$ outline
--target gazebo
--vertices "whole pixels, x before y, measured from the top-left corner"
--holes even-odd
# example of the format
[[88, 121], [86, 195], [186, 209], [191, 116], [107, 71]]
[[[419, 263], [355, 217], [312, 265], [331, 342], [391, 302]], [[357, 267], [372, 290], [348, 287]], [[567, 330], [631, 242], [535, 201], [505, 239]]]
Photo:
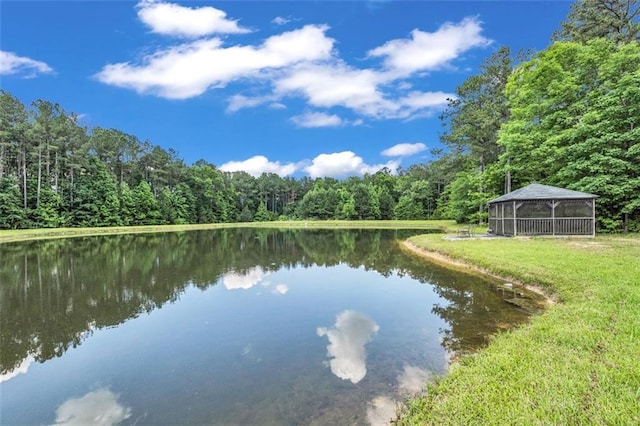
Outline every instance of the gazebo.
[[489, 201], [489, 231], [497, 235], [513, 236], [522, 235], [582, 235], [595, 236], [595, 201], [597, 195], [534, 183]]

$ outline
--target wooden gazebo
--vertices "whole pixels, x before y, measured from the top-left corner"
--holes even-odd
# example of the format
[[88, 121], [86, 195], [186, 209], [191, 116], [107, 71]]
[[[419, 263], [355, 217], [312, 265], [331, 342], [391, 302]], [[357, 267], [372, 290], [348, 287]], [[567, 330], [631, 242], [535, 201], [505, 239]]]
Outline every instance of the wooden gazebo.
[[595, 236], [595, 203], [596, 195], [550, 186], [534, 183], [489, 201], [489, 231], [497, 235], [513, 236], [522, 235], [580, 235]]

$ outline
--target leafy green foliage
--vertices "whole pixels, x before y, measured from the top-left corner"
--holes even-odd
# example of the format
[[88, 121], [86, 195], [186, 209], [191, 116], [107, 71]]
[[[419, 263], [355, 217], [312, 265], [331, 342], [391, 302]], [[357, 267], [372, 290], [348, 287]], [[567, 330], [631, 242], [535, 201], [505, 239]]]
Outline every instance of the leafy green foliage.
[[505, 149], [502, 159], [503, 165], [511, 171], [515, 182], [523, 184], [536, 181], [597, 194], [600, 198], [597, 203], [599, 216], [610, 221], [601, 220], [601, 225], [621, 224], [640, 215], [640, 132], [640, 45], [636, 43], [617, 45], [605, 39], [599, 39], [582, 44], [571, 42], [558, 42], [532, 60], [518, 67], [507, 86], [507, 93], [511, 109], [511, 117], [501, 130], [499, 142]]
[[597, 38], [606, 38], [618, 43], [640, 42], [640, 2], [636, 0], [577, 0], [571, 7], [568, 17], [562, 24], [562, 29], [553, 36], [557, 40], [569, 40], [584, 43]]

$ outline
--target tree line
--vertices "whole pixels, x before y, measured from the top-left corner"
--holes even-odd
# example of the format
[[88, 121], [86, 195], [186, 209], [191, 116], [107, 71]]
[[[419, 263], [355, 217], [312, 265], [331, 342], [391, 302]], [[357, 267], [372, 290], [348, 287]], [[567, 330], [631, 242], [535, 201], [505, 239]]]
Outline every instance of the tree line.
[[39, 99], [27, 106], [10, 93], [0, 90], [0, 229], [264, 221], [284, 219], [413, 219], [450, 218], [462, 222], [486, 220], [488, 200], [534, 181], [597, 194], [597, 216], [601, 230], [640, 230], [640, 0], [577, 0], [546, 50], [533, 54], [526, 52], [514, 53], [504, 45], [480, 65], [479, 72], [463, 82], [441, 116], [443, 128], [441, 140], [449, 149], [432, 152], [437, 159], [392, 173], [389, 169], [343, 180], [282, 177], [268, 172], [256, 178], [245, 172], [225, 172], [203, 159], [189, 166], [171, 149], [166, 150], [116, 129], [88, 128], [81, 124], [78, 116], [51, 102]]
[[189, 166], [171, 149], [167, 150], [116, 129], [88, 128], [82, 125], [76, 114], [66, 112], [60, 105], [39, 99], [27, 106], [7, 91], [0, 91], [0, 228], [85, 227], [263, 221], [287, 219], [344, 219], [357, 220], [380, 219], [421, 219], [441, 216], [437, 211], [438, 199], [446, 185], [442, 172], [453, 173], [455, 167], [449, 160], [411, 167], [395, 175], [388, 169], [340, 181], [332, 178], [294, 178], [268, 173], [255, 177], [245, 172], [224, 172], [205, 160], [200, 160]]

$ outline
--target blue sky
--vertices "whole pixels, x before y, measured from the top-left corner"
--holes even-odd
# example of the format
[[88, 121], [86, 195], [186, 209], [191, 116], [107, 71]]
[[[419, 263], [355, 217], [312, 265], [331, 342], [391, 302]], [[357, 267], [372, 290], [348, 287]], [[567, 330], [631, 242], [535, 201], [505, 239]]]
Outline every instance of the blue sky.
[[547, 47], [552, 33], [567, 15], [571, 1], [240, 1], [226, 2], [204, 1], [0, 1], [0, 85], [27, 105], [38, 98], [58, 103], [67, 111], [81, 115], [83, 125], [115, 128], [166, 148], [174, 148], [189, 165], [201, 158], [227, 171], [243, 169], [254, 175], [269, 171], [283, 176], [342, 177], [374, 172], [385, 165], [393, 170], [431, 160], [430, 148], [440, 148], [439, 135], [442, 129], [438, 116], [459, 84], [478, 71], [477, 65], [501, 46], [538, 51]]

